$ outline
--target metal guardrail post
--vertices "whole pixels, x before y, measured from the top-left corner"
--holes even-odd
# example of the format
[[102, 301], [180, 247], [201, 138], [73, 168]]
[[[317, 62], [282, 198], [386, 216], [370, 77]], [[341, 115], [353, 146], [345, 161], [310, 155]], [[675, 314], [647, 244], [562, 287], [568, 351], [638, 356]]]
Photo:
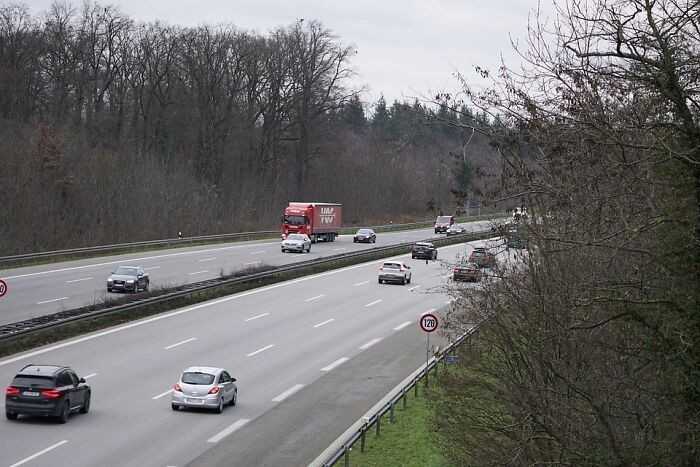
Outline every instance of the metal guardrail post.
[[402, 391], [403, 407], [404, 411], [407, 407], [407, 392], [404, 388]]
[[379, 437], [380, 435], [381, 418], [381, 414], [378, 414], [376, 424], [376, 437]]
[[365, 423], [361, 430], [361, 442], [360, 449], [363, 454], [365, 451], [366, 434], [367, 428], [367, 423]]
[[394, 410], [395, 402], [392, 400], [390, 407], [390, 423], [395, 423]]
[[347, 448], [346, 446], [344, 458], [344, 463], [345, 467], [350, 467], [350, 449], [352, 448]]
[[415, 392], [415, 397], [417, 398], [419, 394], [418, 387], [419, 385], [417, 380], [414, 386]]

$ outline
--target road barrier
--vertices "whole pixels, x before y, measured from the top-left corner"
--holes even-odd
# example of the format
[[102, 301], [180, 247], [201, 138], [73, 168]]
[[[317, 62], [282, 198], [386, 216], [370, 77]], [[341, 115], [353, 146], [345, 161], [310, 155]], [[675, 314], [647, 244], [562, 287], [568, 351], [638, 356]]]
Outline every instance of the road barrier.
[[[238, 241], [246, 241], [269, 238], [279, 238], [280, 230], [264, 231], [245, 232], [154, 240], [77, 248], [34, 253], [30, 253], [6, 256], [0, 256], [0, 268], [16, 267], [27, 264], [65, 259], [82, 258], [92, 256], [123, 253], [138, 250], [193, 246], [202, 244]], [[433, 225], [433, 219], [411, 223], [397, 224], [388, 224], [371, 227], [377, 232], [385, 232], [423, 228]], [[467, 218], [460, 218], [459, 222], [484, 220], [491, 219], [500, 214], [489, 214], [478, 216], [474, 216]], [[355, 232], [359, 227], [343, 227], [340, 234], [350, 234]]]
[[[59, 312], [27, 320], [0, 326], [0, 354], [54, 341], [67, 336], [54, 334], [50, 335], [44, 334], [42, 338], [23, 343], [17, 348], [8, 349], [8, 342], [23, 338], [31, 339], [33, 335], [78, 322], [88, 322], [80, 328], [80, 333], [90, 332], [106, 325], [95, 322], [101, 318], [113, 315], [118, 316], [121, 322], [178, 307], [200, 302], [300, 276], [395, 255], [407, 253], [415, 242], [407, 242], [387, 246], [346, 253], [285, 265], [266, 271], [247, 274], [240, 277], [215, 279], [183, 286], [177, 290], [125, 304], [113, 306], [105, 304], [104, 308], [87, 307]], [[437, 246], [443, 246], [488, 238], [494, 235], [491, 229], [429, 240]]]
[[352, 425], [311, 463], [308, 467], [332, 467], [343, 458], [345, 467], [350, 467], [350, 459], [351, 451], [358, 442], [360, 443], [360, 451], [364, 453], [366, 435], [373, 427], [376, 431], [376, 435], [380, 434], [382, 421], [382, 417], [389, 414], [389, 422], [394, 423], [394, 411], [396, 406], [402, 403], [405, 409], [408, 394], [413, 390], [417, 396], [420, 382], [425, 379], [427, 386], [428, 376], [431, 370], [436, 370], [439, 363], [445, 361], [447, 356], [451, 355], [453, 350], [474, 335], [478, 330], [478, 324], [460, 336], [451, 343], [441, 352], [430, 359], [427, 365], [423, 365], [405, 380], [397, 386], [363, 416]]

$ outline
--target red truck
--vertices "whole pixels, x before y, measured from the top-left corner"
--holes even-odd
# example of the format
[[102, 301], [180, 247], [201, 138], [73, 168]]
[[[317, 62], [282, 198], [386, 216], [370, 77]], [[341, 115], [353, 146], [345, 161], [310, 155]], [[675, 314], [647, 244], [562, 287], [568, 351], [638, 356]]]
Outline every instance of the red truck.
[[313, 243], [320, 241], [333, 242], [340, 231], [342, 220], [342, 205], [335, 203], [299, 202], [290, 202], [284, 211], [284, 215], [282, 225], [282, 239], [286, 238], [290, 233], [302, 233], [308, 235]]

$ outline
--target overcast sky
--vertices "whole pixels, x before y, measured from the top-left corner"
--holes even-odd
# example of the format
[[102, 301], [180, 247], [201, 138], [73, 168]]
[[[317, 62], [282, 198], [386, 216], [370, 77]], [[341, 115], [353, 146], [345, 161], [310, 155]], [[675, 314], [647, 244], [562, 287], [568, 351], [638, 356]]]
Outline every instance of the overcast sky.
[[[137, 21], [149, 22], [157, 20], [184, 26], [230, 23], [241, 29], [265, 33], [278, 26], [288, 25], [301, 18], [318, 20], [335, 33], [343, 43], [358, 48], [352, 67], [357, 73], [354, 85], [368, 87], [362, 101], [373, 103], [382, 93], [390, 105], [393, 100], [410, 100], [429, 96], [438, 91], [454, 91], [460, 89], [453, 75], [457, 70], [475, 80], [474, 65], [497, 69], [502, 55], [508, 65], [518, 64], [510, 44], [510, 38], [522, 41], [526, 34], [528, 16], [537, 6], [537, 0], [242, 0], [100, 0], [99, 3], [115, 5], [123, 12]], [[25, 0], [35, 14], [47, 10], [53, 0]], [[78, 7], [81, 1], [72, 1]]]

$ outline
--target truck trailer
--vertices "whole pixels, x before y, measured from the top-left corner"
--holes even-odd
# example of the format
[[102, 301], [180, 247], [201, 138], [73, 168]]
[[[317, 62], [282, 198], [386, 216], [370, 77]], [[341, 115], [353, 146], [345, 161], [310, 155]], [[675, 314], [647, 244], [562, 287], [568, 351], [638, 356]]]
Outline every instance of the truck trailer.
[[286, 238], [288, 234], [296, 233], [300, 233], [308, 235], [313, 243], [320, 241], [333, 242], [339, 234], [342, 223], [342, 205], [335, 203], [303, 202], [290, 202], [285, 209], [282, 224], [282, 239]]

